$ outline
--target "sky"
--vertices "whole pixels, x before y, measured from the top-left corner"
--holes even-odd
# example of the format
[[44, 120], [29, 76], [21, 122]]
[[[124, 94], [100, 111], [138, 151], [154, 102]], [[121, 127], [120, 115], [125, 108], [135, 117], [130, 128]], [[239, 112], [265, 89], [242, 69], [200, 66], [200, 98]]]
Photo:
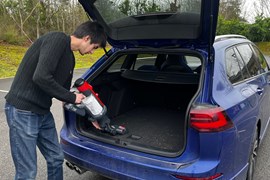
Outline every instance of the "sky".
[[[242, 11], [243, 11], [242, 13], [245, 18], [251, 23], [253, 23], [255, 21], [256, 11], [255, 12], [254, 2], [258, 3], [261, 0], [242, 0], [244, 1], [244, 5]], [[264, 15], [270, 17], [270, 14], [266, 15]]]
[[246, 17], [249, 22], [254, 22], [255, 12], [254, 5], [254, 1], [256, 0], [246, 0], [244, 6], [242, 10], [245, 12], [242, 12], [245, 17]]

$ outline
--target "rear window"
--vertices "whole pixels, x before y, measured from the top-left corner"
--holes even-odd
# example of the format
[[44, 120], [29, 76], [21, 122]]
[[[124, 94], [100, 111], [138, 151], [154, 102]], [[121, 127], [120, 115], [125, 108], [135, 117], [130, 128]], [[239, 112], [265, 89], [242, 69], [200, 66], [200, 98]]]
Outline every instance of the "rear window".
[[241, 56], [243, 61], [244, 61], [245, 65], [247, 68], [249, 73], [252, 77], [260, 74], [260, 70], [261, 68], [259, 62], [257, 60], [255, 55], [252, 50], [248, 44], [245, 44], [237, 46], [237, 48]]
[[256, 76], [260, 74], [268, 71], [268, 66], [263, 56], [260, 52], [255, 46], [251, 46], [248, 44], [242, 44], [231, 48], [226, 51], [226, 69], [227, 75], [231, 83], [233, 84], [252, 77]]
[[255, 51], [256, 57], [260, 63], [261, 67], [263, 72], [265, 72], [269, 71], [269, 66], [268, 68], [267, 62], [263, 55], [260, 51], [256, 46], [252, 45], [253, 50]]
[[107, 71], [108, 72], [119, 72], [124, 70], [127, 69], [135, 71], [140, 71], [157, 72], [162, 71], [160, 72], [175, 73], [188, 73], [197, 74], [200, 72], [201, 66], [201, 60], [197, 57], [188, 55], [174, 54], [163, 54], [147, 53], [145, 54], [135, 54], [123, 55], [118, 58], [111, 66]]
[[[201, 0], [180, 0], [182, 1], [168, 0], [164, 1], [158, 0], [119, 0], [113, 1], [101, 0], [97, 0], [94, 4], [107, 24], [111, 23], [120, 19], [131, 16], [134, 17], [146, 17], [147, 15], [154, 14], [161, 15], [165, 13], [168, 14], [186, 13], [190, 13], [201, 14]], [[155, 23], [154, 21], [151, 23]]]
[[243, 80], [242, 73], [243, 64], [242, 66], [240, 63], [238, 58], [237, 60], [236, 52], [235, 54], [234, 48], [232, 48], [226, 51], [226, 67], [227, 75], [231, 83], [235, 83], [240, 81]]

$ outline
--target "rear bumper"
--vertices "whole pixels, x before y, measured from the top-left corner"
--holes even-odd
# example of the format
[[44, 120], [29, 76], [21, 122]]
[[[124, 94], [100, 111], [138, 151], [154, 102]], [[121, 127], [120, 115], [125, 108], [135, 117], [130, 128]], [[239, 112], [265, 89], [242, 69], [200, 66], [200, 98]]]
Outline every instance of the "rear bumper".
[[[94, 171], [104, 176], [114, 179], [177, 179], [172, 175], [180, 175], [194, 177], [207, 177], [210, 175], [216, 174], [220, 162], [215, 160], [207, 161], [200, 160], [193, 157], [193, 161], [190, 154], [187, 157], [184, 153], [181, 158], [171, 158], [155, 157], [125, 149], [123, 150], [119, 147], [112, 146], [98, 142], [92, 141], [89, 139], [78, 138], [74, 136], [68, 135], [66, 129], [61, 131], [61, 143], [66, 160], [84, 169]], [[179, 162], [186, 162], [184, 163], [177, 163]]]
[[126, 152], [117, 150], [116, 148], [112, 148], [108, 146], [105, 146], [87, 141], [80, 140], [77, 138], [68, 136], [61, 130], [61, 145], [63, 149], [66, 160], [84, 169], [94, 171], [104, 176], [109, 177], [113, 179], [176, 179], [171, 175], [177, 173], [177, 170], [180, 164], [152, 159], [149, 157], [144, 157]]

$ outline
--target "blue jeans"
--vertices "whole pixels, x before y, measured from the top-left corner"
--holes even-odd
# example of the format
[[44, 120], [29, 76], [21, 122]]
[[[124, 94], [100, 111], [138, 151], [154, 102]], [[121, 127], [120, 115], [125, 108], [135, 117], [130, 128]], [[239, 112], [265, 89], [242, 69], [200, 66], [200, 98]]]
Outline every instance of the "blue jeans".
[[6, 103], [5, 107], [5, 111], [9, 128], [10, 128], [10, 143], [12, 156], [16, 171], [15, 180], [33, 180], [36, 178], [37, 170], [37, 156], [36, 145], [45, 158], [47, 163], [48, 180], [63, 180], [63, 170], [62, 166], [64, 159], [63, 153], [60, 145], [59, 144], [57, 132], [55, 126], [54, 118], [51, 113], [43, 115], [36, 114], [29, 111], [21, 110], [17, 109], [13, 106], [7, 103]]

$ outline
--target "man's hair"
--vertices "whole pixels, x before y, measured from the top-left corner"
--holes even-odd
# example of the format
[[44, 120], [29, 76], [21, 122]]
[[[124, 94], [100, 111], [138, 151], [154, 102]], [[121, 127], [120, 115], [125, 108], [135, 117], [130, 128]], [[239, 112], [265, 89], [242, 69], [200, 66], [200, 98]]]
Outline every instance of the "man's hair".
[[96, 43], [98, 44], [103, 48], [107, 47], [106, 46], [106, 36], [105, 32], [103, 28], [99, 23], [90, 21], [87, 21], [78, 26], [75, 31], [74, 31], [72, 35], [78, 38], [82, 38], [89, 35], [91, 39], [91, 45], [92, 43]]

